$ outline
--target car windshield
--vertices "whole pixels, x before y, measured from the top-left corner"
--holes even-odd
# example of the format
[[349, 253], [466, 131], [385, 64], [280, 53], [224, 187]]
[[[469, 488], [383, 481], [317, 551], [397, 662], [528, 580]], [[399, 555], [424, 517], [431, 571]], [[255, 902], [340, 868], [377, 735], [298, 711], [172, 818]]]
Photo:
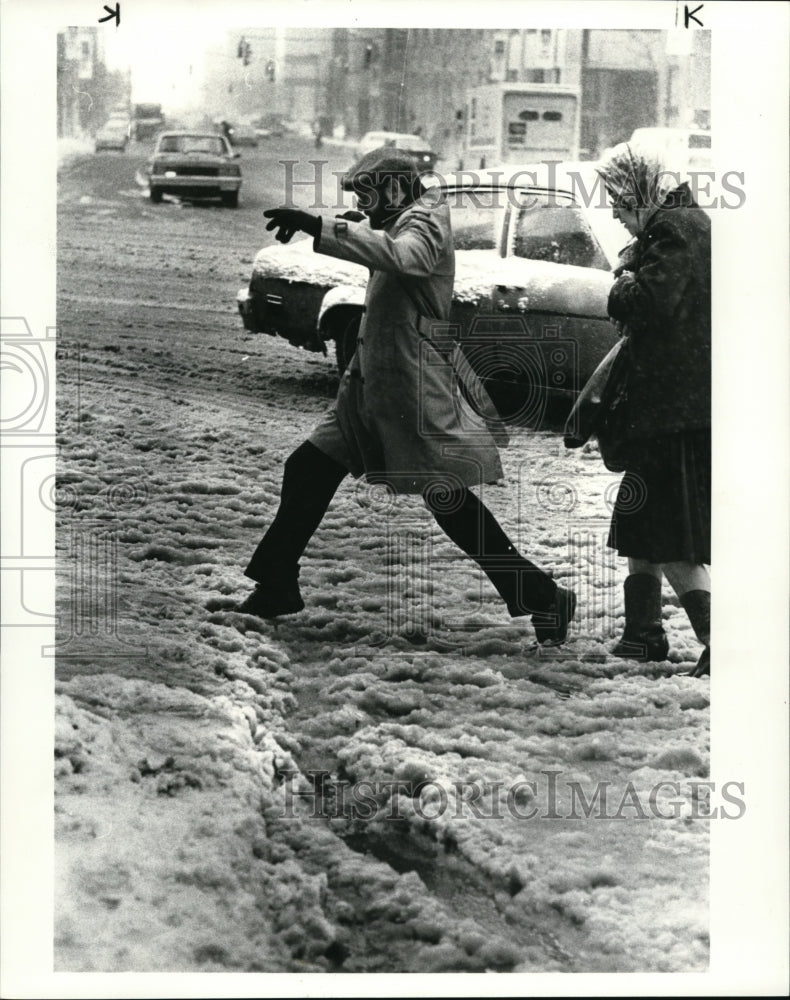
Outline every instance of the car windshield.
[[447, 198], [451, 211], [451, 216], [455, 250], [474, 250], [495, 249], [497, 245], [497, 236], [500, 230], [506, 202], [503, 192], [492, 189], [482, 189], [468, 190], [459, 189], [447, 191]]
[[519, 192], [520, 205], [512, 235], [512, 255], [519, 257], [597, 269], [610, 270], [610, 265], [582, 211], [578, 206], [549, 193]]
[[183, 135], [181, 136], [163, 136], [159, 143], [158, 152], [163, 153], [204, 153], [214, 155], [225, 155], [226, 149], [221, 136], [203, 135]]

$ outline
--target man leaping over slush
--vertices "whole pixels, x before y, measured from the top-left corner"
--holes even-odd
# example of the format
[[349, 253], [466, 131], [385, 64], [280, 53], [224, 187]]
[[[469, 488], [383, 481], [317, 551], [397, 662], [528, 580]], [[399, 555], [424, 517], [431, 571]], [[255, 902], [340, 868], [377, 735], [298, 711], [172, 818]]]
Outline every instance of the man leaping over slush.
[[[278, 512], [244, 571], [257, 585], [237, 610], [266, 619], [297, 612], [305, 607], [299, 589], [299, 560], [325, 514], [338, 487], [347, 474], [385, 485], [396, 494], [419, 494], [445, 534], [480, 565], [504, 601], [511, 616], [530, 615], [538, 642], [563, 642], [577, 602], [573, 592], [558, 586], [548, 574], [519, 554], [489, 510], [468, 488], [498, 481], [503, 476], [497, 444], [508, 442], [500, 426], [480, 413], [494, 414], [492, 404], [447, 335], [455, 266], [449, 207], [440, 188], [424, 189], [413, 159], [403, 151], [386, 147], [367, 154], [346, 178], [345, 186], [355, 192], [366, 221], [283, 208], [264, 211], [280, 242], [287, 243], [298, 230], [313, 236], [313, 251], [367, 266], [370, 273], [356, 351], [342, 377], [335, 404], [309, 436], [286, 460]], [[470, 395], [485, 404], [472, 409], [463, 398]]]

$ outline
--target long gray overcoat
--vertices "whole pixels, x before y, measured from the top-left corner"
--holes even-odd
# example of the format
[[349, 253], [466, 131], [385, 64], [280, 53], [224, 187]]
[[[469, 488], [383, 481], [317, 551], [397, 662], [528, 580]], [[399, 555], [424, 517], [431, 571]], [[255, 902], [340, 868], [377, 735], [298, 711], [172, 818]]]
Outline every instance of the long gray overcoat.
[[[429, 192], [380, 230], [373, 230], [367, 221], [357, 222], [323, 214], [321, 234], [313, 243], [316, 251], [367, 266], [371, 270], [355, 354], [341, 380], [336, 403], [308, 438], [315, 446], [345, 466], [356, 478], [364, 474], [369, 482], [385, 482], [395, 493], [423, 493], [428, 488], [453, 489], [493, 482], [503, 477], [497, 444], [507, 444], [507, 435], [496, 421], [493, 406], [450, 336], [449, 320], [455, 265], [449, 208], [439, 192]], [[460, 390], [462, 382], [476, 404], [473, 410]]]

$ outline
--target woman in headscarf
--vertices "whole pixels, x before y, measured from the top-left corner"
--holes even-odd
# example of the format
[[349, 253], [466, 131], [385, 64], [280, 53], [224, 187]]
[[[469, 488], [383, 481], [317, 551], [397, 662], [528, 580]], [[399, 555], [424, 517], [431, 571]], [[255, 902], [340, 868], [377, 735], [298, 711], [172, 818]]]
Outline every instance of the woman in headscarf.
[[710, 220], [694, 201], [688, 186], [666, 168], [660, 151], [624, 143], [616, 146], [598, 168], [613, 206], [613, 213], [635, 238], [618, 272], [608, 300], [609, 315], [628, 338], [627, 424], [628, 456], [614, 509], [608, 544], [628, 559], [629, 574], [625, 582], [625, 632], [612, 652], [621, 657], [658, 661], [667, 658], [668, 641], [661, 622], [661, 578], [666, 575], [704, 648], [693, 674], [699, 676], [710, 673], [710, 495], [711, 471], [710, 440], [711, 376]]

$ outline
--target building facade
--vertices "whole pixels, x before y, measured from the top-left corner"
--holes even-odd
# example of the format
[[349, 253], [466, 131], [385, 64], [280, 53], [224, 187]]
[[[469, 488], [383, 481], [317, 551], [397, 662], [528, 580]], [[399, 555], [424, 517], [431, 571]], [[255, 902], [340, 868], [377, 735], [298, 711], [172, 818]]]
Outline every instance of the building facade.
[[710, 126], [710, 32], [684, 31], [679, 45], [677, 33], [649, 30], [593, 30], [525, 27], [516, 29], [256, 28], [227, 32], [204, 57], [203, 106], [212, 116], [232, 119], [270, 112], [308, 123], [320, 123], [323, 133], [354, 140], [371, 130], [420, 132], [450, 166], [462, 149], [469, 89], [488, 82], [551, 83], [578, 88], [581, 100], [580, 154], [589, 158], [643, 126]]
[[289, 120], [313, 122], [324, 112], [326, 101], [325, 95], [330, 73], [333, 32], [327, 29], [283, 28], [250, 28], [226, 33], [205, 54], [202, 67], [202, 107], [209, 116], [237, 120], [267, 114], [277, 114]]
[[95, 26], [72, 26], [61, 29], [57, 34], [56, 67], [57, 137], [81, 138], [94, 135], [107, 119], [112, 108], [118, 105], [128, 105], [130, 84], [128, 74], [108, 70], [105, 61], [101, 34]]
[[369, 130], [420, 131], [449, 164], [458, 154], [462, 146], [469, 88], [488, 82], [554, 83], [578, 88], [581, 96], [581, 156], [590, 157], [642, 126], [710, 127], [710, 32], [684, 32], [685, 47], [676, 45], [674, 34], [663, 31], [523, 28], [494, 30], [466, 29], [339, 29], [332, 32], [332, 66], [326, 92], [326, 117], [345, 134], [356, 138]]

